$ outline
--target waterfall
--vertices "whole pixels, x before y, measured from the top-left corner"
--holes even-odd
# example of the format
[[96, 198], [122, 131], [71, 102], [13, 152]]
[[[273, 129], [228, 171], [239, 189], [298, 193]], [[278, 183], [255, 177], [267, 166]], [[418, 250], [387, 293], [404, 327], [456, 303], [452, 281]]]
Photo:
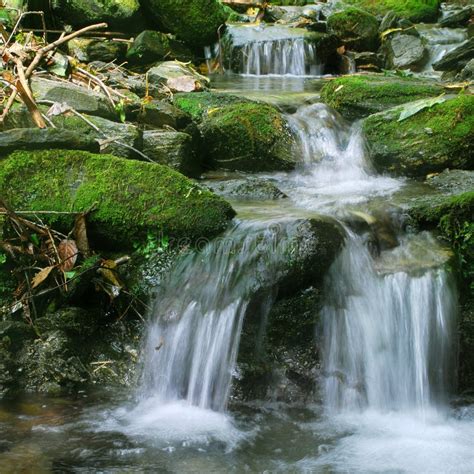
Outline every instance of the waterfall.
[[249, 43], [242, 48], [242, 61], [241, 70], [243, 74], [250, 75], [292, 75], [296, 76], [315, 75], [322, 75], [322, 66], [319, 62], [315, 45], [307, 42], [302, 38], [286, 39], [272, 41], [264, 41]]
[[143, 379], [139, 394], [142, 399], [152, 398], [160, 404], [183, 401], [192, 406], [223, 412], [226, 407], [238, 349], [243, 318], [252, 295], [263, 286], [271, 288], [286, 253], [285, 248], [292, 226], [261, 222], [257, 223], [240, 223], [223, 237], [207, 245], [200, 251], [189, 254], [174, 268], [159, 292], [147, 334], [144, 352]]
[[[448, 272], [441, 268], [432, 268], [412, 274], [402, 270], [386, 273], [377, 270], [371, 256], [359, 236], [351, 235], [348, 245], [333, 266], [327, 281], [327, 303], [323, 311], [325, 340], [324, 360], [326, 377], [324, 387], [326, 405], [330, 411], [351, 411], [369, 408], [381, 411], [402, 411], [412, 410], [423, 412], [434, 405], [441, 404], [452, 385], [455, 368], [455, 326], [456, 300]], [[429, 261], [435, 260], [435, 242], [426, 241], [425, 259]], [[404, 259], [415, 258], [405, 247]]]

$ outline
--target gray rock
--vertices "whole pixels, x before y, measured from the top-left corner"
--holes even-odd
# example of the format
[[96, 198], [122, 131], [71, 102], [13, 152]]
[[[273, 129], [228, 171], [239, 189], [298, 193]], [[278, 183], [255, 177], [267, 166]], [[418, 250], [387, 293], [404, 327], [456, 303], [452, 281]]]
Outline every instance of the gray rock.
[[[189, 66], [184, 65], [173, 61], [166, 61], [148, 70], [148, 79], [151, 87], [159, 88], [161, 86], [165, 85], [170, 89], [177, 92], [189, 92], [203, 90], [208, 88], [210, 82], [208, 78], [200, 74], [195, 70]], [[177, 81], [182, 81], [183, 79], [188, 80], [189, 84], [194, 84], [194, 87], [190, 90], [182, 90], [177, 87], [178, 86]]]
[[474, 171], [466, 170], [446, 170], [437, 175], [431, 176], [427, 179], [427, 183], [446, 194], [460, 194], [474, 190]]
[[474, 59], [471, 59], [466, 65], [463, 69], [459, 75], [460, 80], [474, 80]]
[[382, 33], [388, 30], [396, 27], [400, 19], [400, 18], [394, 11], [391, 11], [387, 12], [385, 16], [384, 16], [380, 25], [379, 31]]
[[186, 133], [164, 130], [153, 130], [149, 131], [145, 131], [143, 135], [143, 152], [153, 160], [160, 164], [168, 166], [190, 177], [198, 177], [202, 170], [201, 163], [193, 148], [193, 144], [192, 137]]
[[383, 48], [386, 54], [388, 67], [392, 69], [410, 69], [417, 70], [421, 68], [426, 61], [428, 53], [421, 38], [411, 35], [403, 33], [397, 33], [386, 40]]
[[154, 101], [149, 102], [142, 106], [138, 119], [139, 122], [148, 125], [159, 128], [166, 126], [179, 130], [184, 128], [191, 123], [191, 118], [186, 113], [169, 103], [164, 101], [152, 100]]
[[66, 104], [79, 112], [111, 119], [117, 119], [117, 113], [111, 106], [105, 95], [87, 88], [66, 82], [61, 82], [43, 78], [35, 77], [31, 82], [31, 87], [36, 99], [40, 101], [44, 100]]
[[451, 51], [438, 61], [433, 64], [433, 69], [441, 71], [461, 71], [468, 63], [474, 56], [474, 37], [471, 37], [470, 39], [455, 49]]
[[100, 39], [102, 40], [87, 38], [76, 38], [68, 42], [69, 54], [77, 58], [79, 61], [87, 63], [99, 60], [105, 63], [124, 58], [127, 48], [126, 43], [117, 41]]
[[166, 59], [170, 60], [175, 59], [185, 62], [193, 60], [194, 55], [185, 44], [171, 38], [169, 36], [157, 31], [149, 30], [145, 30], [137, 36], [127, 53], [127, 60], [136, 64], [148, 64]]
[[447, 27], [451, 28], [466, 27], [470, 19], [474, 12], [474, 7], [468, 6], [460, 10], [450, 12], [438, 23], [442, 27]]
[[92, 138], [72, 131], [50, 128], [45, 129], [33, 128], [23, 128], [19, 129], [13, 129], [0, 133], [0, 156], [4, 156], [14, 151], [21, 150], [35, 150], [58, 149], [74, 149], [95, 152], [99, 152], [99, 144]]
[[262, 178], [251, 177], [253, 178], [227, 180], [216, 183], [210, 182], [208, 185], [213, 192], [224, 197], [230, 198], [252, 200], [274, 200], [288, 197], [270, 180]]

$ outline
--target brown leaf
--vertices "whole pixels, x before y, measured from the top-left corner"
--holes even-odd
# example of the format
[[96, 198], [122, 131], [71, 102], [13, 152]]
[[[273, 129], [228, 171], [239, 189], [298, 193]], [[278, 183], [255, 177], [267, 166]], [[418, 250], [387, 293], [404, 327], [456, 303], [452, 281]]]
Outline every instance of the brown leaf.
[[50, 266], [43, 269], [36, 274], [32, 280], [32, 287], [33, 289], [39, 286], [40, 285], [47, 279], [51, 272], [54, 268], [54, 266]]
[[113, 260], [105, 260], [102, 264], [98, 271], [102, 276], [106, 280], [113, 285], [121, 289], [123, 285], [118, 278], [116, 274], [115, 270], [117, 266], [116, 262]]
[[345, 46], [344, 45], [338, 48], [337, 49], [337, 53], [341, 55], [345, 54], [346, 50]]
[[74, 228], [74, 236], [76, 240], [77, 246], [80, 252], [86, 256], [90, 255], [90, 248], [88, 240], [87, 232], [86, 219], [85, 214], [81, 214], [76, 216]]
[[63, 272], [67, 272], [73, 269], [77, 259], [78, 250], [77, 245], [75, 241], [71, 239], [62, 240], [58, 246], [58, 253], [61, 260], [60, 264], [60, 268]]

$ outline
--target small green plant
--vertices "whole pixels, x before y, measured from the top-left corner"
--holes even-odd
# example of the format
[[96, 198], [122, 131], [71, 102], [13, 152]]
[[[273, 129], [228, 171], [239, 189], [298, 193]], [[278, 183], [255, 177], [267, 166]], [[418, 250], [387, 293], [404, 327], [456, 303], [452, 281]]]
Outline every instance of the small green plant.
[[7, 256], [3, 253], [0, 252], [0, 265], [1, 265], [5, 264], [7, 260]]
[[153, 255], [160, 254], [166, 251], [169, 247], [169, 238], [165, 236], [157, 237], [154, 235], [149, 233], [145, 244], [141, 243], [135, 243], [134, 248], [135, 252], [146, 259], [150, 259]]

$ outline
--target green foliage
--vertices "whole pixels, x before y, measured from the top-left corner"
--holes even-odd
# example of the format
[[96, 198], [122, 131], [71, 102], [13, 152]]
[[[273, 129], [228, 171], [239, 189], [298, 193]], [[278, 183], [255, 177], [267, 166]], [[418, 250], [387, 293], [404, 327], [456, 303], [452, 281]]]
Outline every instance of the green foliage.
[[345, 3], [351, 4], [363, 9], [373, 14], [383, 16], [389, 11], [395, 11], [400, 17], [408, 19], [414, 22], [427, 22], [436, 20], [439, 12], [440, 0], [345, 0]]
[[147, 233], [147, 238], [145, 243], [139, 242], [134, 242], [134, 249], [137, 254], [148, 260], [157, 254], [161, 254], [168, 250], [170, 243], [169, 237], [164, 236], [158, 237], [153, 234]]

